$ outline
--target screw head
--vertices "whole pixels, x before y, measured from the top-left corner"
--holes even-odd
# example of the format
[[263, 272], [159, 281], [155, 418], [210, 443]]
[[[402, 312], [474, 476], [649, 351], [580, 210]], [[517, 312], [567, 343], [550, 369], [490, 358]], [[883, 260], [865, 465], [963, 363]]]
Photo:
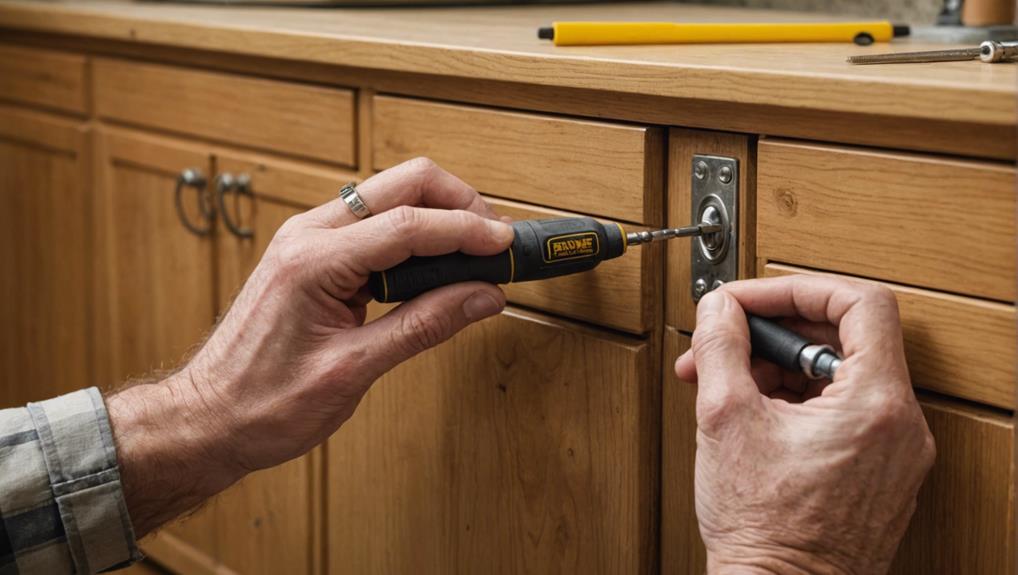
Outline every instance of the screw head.
[[696, 178], [701, 180], [707, 177], [709, 170], [707, 163], [701, 160], [696, 163], [694, 167], [694, 175]]
[[695, 301], [699, 301], [699, 300], [707, 291], [707, 282], [702, 278], [698, 278], [694, 284], [693, 289], [693, 296]]
[[719, 171], [718, 177], [721, 183], [726, 184], [730, 183], [733, 178], [733, 169], [729, 166], [722, 166]]
[[717, 289], [724, 285], [725, 282], [715, 279], [712, 285], [711, 289], [712, 291]]

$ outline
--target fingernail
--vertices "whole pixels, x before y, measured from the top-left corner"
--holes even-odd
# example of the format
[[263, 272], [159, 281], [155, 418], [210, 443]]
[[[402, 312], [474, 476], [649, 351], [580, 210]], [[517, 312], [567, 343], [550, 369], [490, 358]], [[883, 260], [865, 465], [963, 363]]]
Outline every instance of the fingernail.
[[495, 315], [501, 312], [503, 308], [503, 304], [486, 292], [476, 292], [465, 301], [463, 305], [464, 313], [469, 322], [474, 322]]
[[491, 220], [487, 220], [487, 224], [492, 235], [498, 242], [506, 244], [511, 243], [514, 237], [513, 228], [506, 223], [499, 221]]

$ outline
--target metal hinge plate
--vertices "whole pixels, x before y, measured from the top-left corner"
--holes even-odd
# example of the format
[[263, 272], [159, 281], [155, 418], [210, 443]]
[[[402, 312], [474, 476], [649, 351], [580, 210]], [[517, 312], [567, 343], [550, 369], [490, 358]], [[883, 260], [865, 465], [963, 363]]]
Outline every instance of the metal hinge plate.
[[693, 155], [691, 168], [692, 186], [691, 203], [693, 223], [709, 222], [722, 224], [725, 228], [720, 232], [695, 238], [691, 245], [691, 288], [694, 302], [698, 301], [707, 292], [727, 282], [736, 280], [738, 276], [738, 212], [739, 164], [736, 158], [707, 155]]

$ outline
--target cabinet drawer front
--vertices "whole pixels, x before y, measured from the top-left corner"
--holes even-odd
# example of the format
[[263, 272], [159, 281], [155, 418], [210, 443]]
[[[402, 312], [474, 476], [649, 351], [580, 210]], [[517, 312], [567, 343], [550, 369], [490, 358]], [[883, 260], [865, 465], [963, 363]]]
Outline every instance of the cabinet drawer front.
[[84, 115], [87, 110], [85, 92], [86, 58], [82, 55], [4, 45], [0, 45], [0, 99], [18, 102]]
[[[661, 273], [662, 251], [660, 243], [632, 247], [623, 256], [607, 261], [590, 271], [546, 280], [509, 284], [504, 287], [509, 300], [530, 307], [634, 333], [643, 333], [652, 329], [661, 313]], [[495, 198], [485, 198], [495, 212], [502, 216], [510, 216], [515, 220], [569, 217], [578, 215]], [[626, 231], [637, 231], [644, 228], [627, 226]]]
[[380, 96], [373, 101], [373, 168], [381, 170], [417, 156], [427, 156], [486, 194], [631, 222], [658, 225], [662, 219], [662, 132], [656, 128], [571, 119]]
[[1013, 425], [1010, 419], [998, 414], [931, 399], [920, 399], [926, 419], [937, 444], [937, 458], [919, 493], [917, 507], [890, 572], [894, 574], [967, 573], [991, 575], [1010, 575], [1014, 573], [1013, 520]]
[[98, 58], [94, 63], [95, 107], [99, 117], [173, 132], [184, 133], [246, 147], [256, 148], [348, 166], [355, 165], [354, 146], [355, 121], [353, 92], [349, 90], [157, 65]]
[[763, 259], [854, 274], [911, 285], [1007, 301], [1015, 298], [1015, 173], [1012, 167], [923, 156], [886, 153], [857, 149], [774, 141], [760, 141], [758, 167], [758, 253]]
[[[895, 292], [898, 301], [909, 369], [914, 385], [937, 392], [1009, 409], [1014, 409], [1016, 371], [1014, 345], [1017, 336], [1014, 306], [891, 284], [884, 284]], [[775, 276], [799, 273], [811, 275], [827, 275], [782, 265], [768, 264], [764, 269], [764, 276]]]

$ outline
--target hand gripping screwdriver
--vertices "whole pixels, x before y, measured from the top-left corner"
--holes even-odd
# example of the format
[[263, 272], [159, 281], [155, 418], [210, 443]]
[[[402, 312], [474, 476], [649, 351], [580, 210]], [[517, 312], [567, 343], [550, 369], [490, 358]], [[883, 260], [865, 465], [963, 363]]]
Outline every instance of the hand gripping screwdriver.
[[514, 239], [508, 250], [492, 256], [474, 256], [458, 253], [429, 257], [412, 257], [391, 269], [371, 274], [369, 288], [374, 298], [381, 302], [405, 301], [433, 288], [465, 281], [482, 281], [499, 284], [539, 280], [591, 270], [603, 261], [621, 256], [631, 246], [678, 237], [685, 237], [721, 232], [722, 226], [718, 224], [703, 224], [686, 227], [628, 233], [617, 223], [602, 224], [589, 216], [546, 220], [524, 220], [513, 223]]
[[[684, 227], [627, 233], [617, 222], [604, 224], [588, 216], [545, 220], [524, 220], [513, 223], [514, 239], [509, 249], [496, 255], [476, 256], [459, 252], [438, 256], [414, 256], [392, 268], [371, 274], [368, 285], [373, 298], [384, 303], [405, 301], [432, 289], [459, 282], [478, 281], [500, 284], [538, 280], [573, 274], [593, 269], [603, 261], [622, 256], [629, 247], [675, 238], [727, 233], [722, 224], [703, 223]], [[783, 327], [761, 318], [751, 318], [754, 352], [786, 368], [804, 372], [810, 376], [826, 376], [826, 369], [832, 374], [837, 365], [828, 360], [801, 360], [799, 356], [820, 357], [818, 348]]]

